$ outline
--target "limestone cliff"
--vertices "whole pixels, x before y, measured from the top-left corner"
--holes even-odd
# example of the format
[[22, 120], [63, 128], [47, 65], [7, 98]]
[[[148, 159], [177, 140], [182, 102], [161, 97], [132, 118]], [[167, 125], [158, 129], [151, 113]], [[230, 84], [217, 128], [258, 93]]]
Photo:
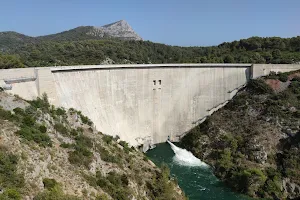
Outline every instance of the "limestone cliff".
[[203, 123], [193, 129], [182, 139], [181, 144], [186, 148], [192, 151], [195, 155], [211, 165], [214, 169], [214, 173], [222, 180], [235, 190], [253, 197], [272, 199], [295, 199], [300, 197], [300, 127], [300, 83], [299, 72], [274, 74], [272, 72], [270, 76], [250, 81], [246, 88], [242, 89], [225, 107], [217, 111]]
[[114, 38], [117, 38], [129, 40], [142, 40], [142, 39], [132, 28], [125, 20], [121, 20], [110, 24], [99, 27], [93, 27], [87, 34], [91, 35], [104, 37], [106, 36]]
[[46, 96], [28, 102], [0, 91], [0, 199], [109, 199], [154, 199], [159, 197], [163, 199], [186, 199], [177, 185], [169, 179], [169, 173], [167, 169], [159, 169], [140, 152], [133, 148], [129, 147], [127, 143], [103, 134], [97, 131], [90, 120], [80, 112], [73, 109], [66, 110], [62, 108], [56, 108], [48, 103]]

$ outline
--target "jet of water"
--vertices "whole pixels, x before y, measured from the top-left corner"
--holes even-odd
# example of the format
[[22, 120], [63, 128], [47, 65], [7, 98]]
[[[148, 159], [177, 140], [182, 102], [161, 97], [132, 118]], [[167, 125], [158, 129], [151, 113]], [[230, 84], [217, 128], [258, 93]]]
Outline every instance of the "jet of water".
[[178, 147], [168, 140], [167, 141], [170, 145], [172, 149], [175, 154], [175, 155], [173, 158], [173, 159], [176, 163], [180, 165], [191, 166], [198, 166], [207, 168], [210, 166], [208, 165], [200, 160], [201, 159], [196, 158], [193, 154], [185, 149], [180, 148]]

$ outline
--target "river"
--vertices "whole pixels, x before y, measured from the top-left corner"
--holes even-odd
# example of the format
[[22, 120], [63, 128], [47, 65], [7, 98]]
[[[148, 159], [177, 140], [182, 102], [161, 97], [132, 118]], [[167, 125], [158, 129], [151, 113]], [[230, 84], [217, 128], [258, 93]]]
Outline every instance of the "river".
[[190, 152], [184, 149], [178, 147], [171, 143], [160, 143], [153, 149], [147, 152], [147, 157], [151, 160], [157, 165], [160, 166], [163, 162], [169, 166], [171, 173], [171, 175], [177, 178], [179, 186], [181, 187], [190, 200], [247, 200], [251, 199], [233, 192], [218, 180], [213, 174], [211, 169], [208, 165], [197, 158]]

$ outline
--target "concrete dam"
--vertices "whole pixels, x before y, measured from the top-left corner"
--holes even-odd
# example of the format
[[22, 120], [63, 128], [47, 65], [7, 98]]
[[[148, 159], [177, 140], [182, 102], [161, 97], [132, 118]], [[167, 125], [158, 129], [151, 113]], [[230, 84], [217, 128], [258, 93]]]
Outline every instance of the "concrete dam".
[[171, 140], [177, 141], [187, 132], [201, 122], [215, 111], [226, 104], [249, 79], [267, 75], [272, 71], [279, 72], [286, 72], [300, 69], [300, 65], [293, 64], [174, 64], [136, 64], [132, 65], [109, 65], [75, 66], [45, 67], [9, 69], [0, 70], [0, 85], [6, 92], [18, 95], [25, 99], [31, 100], [47, 92], [50, 102], [56, 106], [78, 109], [92, 120], [98, 130], [106, 134], [119, 137], [132, 145], [150, 144], [164, 142], [169, 136]]

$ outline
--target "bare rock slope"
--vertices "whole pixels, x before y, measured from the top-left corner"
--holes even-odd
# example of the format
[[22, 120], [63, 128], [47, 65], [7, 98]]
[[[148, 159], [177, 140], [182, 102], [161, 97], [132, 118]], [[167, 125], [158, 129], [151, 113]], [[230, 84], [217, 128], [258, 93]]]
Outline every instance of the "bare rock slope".
[[64, 199], [72, 200], [83, 199], [95, 199], [99, 200], [118, 199], [126, 200], [135, 199], [170, 199], [181, 200], [186, 199], [175, 182], [169, 179], [169, 173], [167, 168], [159, 169], [140, 152], [133, 148], [129, 147], [127, 143], [103, 134], [97, 131], [90, 120], [79, 112], [73, 109], [66, 110], [62, 108], [56, 108], [48, 103], [47, 98], [27, 102], [16, 96], [15, 97], [0, 91], [0, 199], [33, 199], [37, 200]]
[[132, 40], [142, 40], [142, 39], [132, 28], [125, 20], [121, 20], [110, 24], [99, 27], [93, 27], [93, 29], [89, 32], [87, 34], [91, 35], [104, 37], [105, 36], [116, 38]]

